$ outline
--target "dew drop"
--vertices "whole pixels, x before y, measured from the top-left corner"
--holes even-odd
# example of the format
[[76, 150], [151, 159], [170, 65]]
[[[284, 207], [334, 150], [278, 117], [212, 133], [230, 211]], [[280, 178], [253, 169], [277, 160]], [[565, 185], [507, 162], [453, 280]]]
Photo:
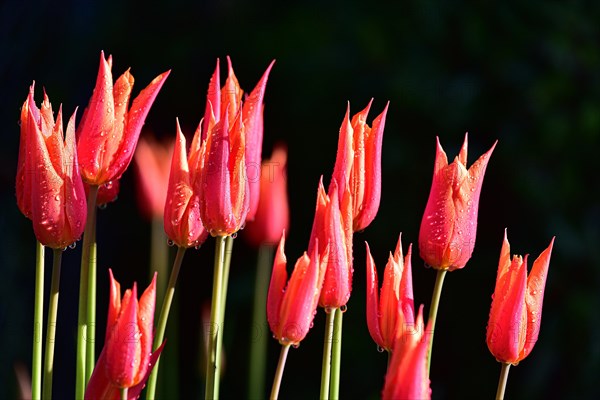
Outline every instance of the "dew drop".
[[380, 353], [382, 353], [386, 350], [385, 349], [378, 345], [377, 346], [377, 351]]
[[298, 343], [296, 343], [291, 346], [295, 349], [299, 348], [300, 344]]
[[167, 241], [168, 246], [172, 247], [174, 244], [173, 240], [169, 239]]
[[98, 207], [99, 209], [104, 210], [107, 208], [107, 203], [103, 203], [104, 204], [100, 204]]
[[236, 239], [238, 234], [239, 233], [235, 232], [231, 235], [232, 239]]
[[340, 308], [340, 310], [343, 314], [344, 313], [347, 311], [347, 307], [346, 305], [342, 305]]
[[76, 248], [76, 242], [72, 242], [74, 243], [72, 243], [68, 246], [71, 250], [72, 249]]
[[60, 196], [58, 194], [53, 198], [57, 201], [59, 201], [60, 200]]

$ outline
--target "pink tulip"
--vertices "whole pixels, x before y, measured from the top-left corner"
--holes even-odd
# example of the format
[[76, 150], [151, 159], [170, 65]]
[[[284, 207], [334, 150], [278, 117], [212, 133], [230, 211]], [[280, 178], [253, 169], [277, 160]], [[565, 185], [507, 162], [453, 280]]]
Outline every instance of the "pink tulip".
[[445, 269], [450, 271], [463, 268], [471, 257], [475, 244], [479, 199], [485, 171], [490, 157], [497, 142], [468, 169], [466, 168], [467, 160], [467, 134], [464, 143], [458, 155], [450, 165], [438, 139], [433, 179], [429, 197], [420, 228], [419, 239], [419, 245], [420, 255], [426, 264], [436, 269]]
[[551, 240], [550, 244], [535, 261], [528, 277], [527, 274], [527, 255], [523, 257], [516, 255], [510, 260], [510, 247], [505, 229], [505, 233], [501, 252], [495, 289], [488, 323], [486, 341], [490, 351], [498, 361], [515, 365], [528, 356], [537, 341], [541, 324], [542, 308], [545, 285], [554, 239]]

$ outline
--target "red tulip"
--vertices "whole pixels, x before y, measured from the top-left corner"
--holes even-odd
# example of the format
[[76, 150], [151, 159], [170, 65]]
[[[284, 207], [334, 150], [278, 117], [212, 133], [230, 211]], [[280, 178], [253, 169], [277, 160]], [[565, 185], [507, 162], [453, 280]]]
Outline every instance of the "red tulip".
[[411, 263], [412, 245], [409, 246], [407, 254], [403, 259], [401, 239], [399, 238], [397, 246], [393, 256], [390, 252], [384, 275], [380, 296], [377, 292], [378, 287], [378, 280], [376, 267], [367, 243], [367, 322], [369, 331], [373, 339], [379, 347], [388, 351], [393, 351], [396, 336], [403, 333], [407, 326], [414, 326], [414, 307], [412, 283]]
[[431, 398], [430, 380], [428, 376], [427, 355], [429, 344], [432, 336], [426, 333], [430, 331], [430, 324], [424, 329], [422, 313], [423, 308], [421, 305], [417, 318], [414, 332], [403, 332], [396, 337], [396, 341], [386, 376], [382, 396], [383, 400], [410, 399], [427, 400]]
[[420, 255], [427, 265], [437, 269], [453, 270], [463, 268], [471, 257], [475, 242], [479, 199], [480, 193], [485, 171], [491, 154], [497, 142], [468, 169], [466, 168], [467, 158], [467, 134], [459, 154], [452, 163], [448, 164], [446, 155], [437, 138], [437, 148], [432, 186], [420, 228], [419, 241]]
[[333, 180], [329, 196], [325, 192], [321, 177], [317, 194], [317, 202], [311, 235], [309, 243], [309, 253], [318, 247], [318, 252], [323, 255], [320, 259], [321, 267], [326, 270], [322, 291], [320, 296], [319, 305], [325, 308], [337, 308], [346, 305], [351, 293], [353, 268], [352, 263], [352, 217], [350, 204], [351, 198], [348, 189], [344, 193], [344, 198], [339, 204], [337, 183]]
[[[210, 81], [205, 115], [202, 127], [202, 140], [201, 183], [196, 189], [200, 197], [200, 210], [205, 228], [214, 236], [225, 236], [233, 234], [243, 227], [248, 216], [253, 217], [258, 199], [259, 182], [258, 177], [254, 177], [252, 186], [248, 175], [249, 162], [257, 168], [260, 162], [260, 155], [262, 143], [262, 100], [267, 79], [271, 64], [254, 90], [245, 102], [242, 102], [242, 91], [234, 74], [231, 63], [228, 57], [228, 78], [220, 92], [218, 91], [219, 79], [219, 63]], [[254, 208], [250, 210], [251, 202]]]
[[309, 258], [306, 252], [298, 259], [289, 282], [286, 267], [287, 260], [284, 253], [285, 235], [281, 239], [275, 258], [272, 275], [267, 298], [267, 319], [274, 337], [283, 345], [297, 345], [304, 339], [312, 325], [324, 276], [324, 270], [319, 265], [319, 258], [316, 246]]
[[365, 109], [353, 116], [351, 122], [349, 116], [350, 110], [348, 105], [345, 117], [340, 130], [336, 160], [333, 176], [338, 185], [339, 197], [343, 199], [343, 192], [347, 184], [352, 197], [351, 205], [353, 222], [353, 231], [359, 231], [364, 229], [374, 220], [379, 207], [381, 191], [381, 151], [384, 126], [389, 103], [380, 115], [376, 117], [371, 128], [366, 124], [366, 119], [371, 106], [372, 100]]
[[287, 150], [284, 145], [276, 146], [270, 159], [263, 161], [261, 168], [260, 183], [260, 199], [254, 221], [249, 222], [245, 229], [245, 237], [255, 246], [259, 246], [262, 244], [276, 244], [280, 237], [282, 232], [288, 230], [289, 222], [289, 210], [286, 179]]
[[78, 140], [78, 152], [81, 165], [81, 173], [85, 182], [92, 185], [100, 185], [120, 178], [132, 159], [141, 129], [150, 108], [170, 71], [165, 72], [157, 77], [141, 92], [128, 110], [130, 96], [134, 81], [133, 76], [127, 71], [113, 84], [111, 69], [112, 65], [112, 58], [105, 59], [102, 51], [96, 86], [77, 130]]
[[138, 302], [136, 284], [126, 291], [121, 300], [120, 293], [120, 285], [114, 278], [110, 269], [110, 293], [106, 335], [104, 347], [88, 384], [85, 395], [85, 399], [112, 399], [119, 398], [119, 389], [128, 388], [128, 398], [133, 399], [138, 397], [161, 351], [162, 346], [152, 355], [153, 330], [156, 290], [156, 273], [150, 285], [144, 292]]
[[495, 289], [488, 323], [486, 341], [490, 351], [498, 361], [515, 365], [528, 356], [537, 341], [541, 324], [541, 320], [544, 290], [554, 239], [551, 240], [550, 244], [535, 261], [528, 277], [527, 274], [527, 255], [523, 257], [516, 255], [510, 260], [510, 247], [505, 229], [505, 233], [501, 251]]
[[172, 157], [174, 145], [171, 141], [167, 144], [163, 144], [153, 139], [142, 136], [139, 140], [134, 156], [138, 186], [137, 195], [138, 203], [141, 211], [148, 219], [159, 218], [163, 218], [170, 172], [170, 161]]
[[200, 245], [204, 242], [208, 234], [201, 222], [199, 198], [194, 191], [195, 183], [199, 178], [200, 147], [197, 138], [198, 134], [194, 137], [188, 158], [186, 150], [186, 141], [177, 120], [177, 136], [173, 153], [164, 209], [164, 227], [167, 237], [180, 247], [191, 247]]
[[77, 240], [83, 232], [86, 219], [86, 205], [84, 189], [79, 170], [75, 142], [75, 114], [70, 118], [66, 131], [66, 137], [63, 136], [62, 109], [59, 109], [55, 123], [50, 102], [46, 94], [39, 110], [34, 101], [34, 85], [32, 85], [22, 109], [21, 118], [21, 135], [16, 188], [18, 205], [22, 212], [32, 220], [35, 234], [40, 243], [51, 248], [64, 248]]

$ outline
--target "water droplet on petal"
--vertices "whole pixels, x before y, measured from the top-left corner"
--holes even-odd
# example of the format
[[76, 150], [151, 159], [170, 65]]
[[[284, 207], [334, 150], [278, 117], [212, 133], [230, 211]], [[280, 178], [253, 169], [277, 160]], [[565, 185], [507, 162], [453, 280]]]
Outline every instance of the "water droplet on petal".
[[167, 241], [168, 246], [172, 247], [174, 244], [173, 240], [169, 239]]
[[386, 350], [385, 349], [378, 345], [377, 346], [377, 351], [380, 353], [382, 353]]

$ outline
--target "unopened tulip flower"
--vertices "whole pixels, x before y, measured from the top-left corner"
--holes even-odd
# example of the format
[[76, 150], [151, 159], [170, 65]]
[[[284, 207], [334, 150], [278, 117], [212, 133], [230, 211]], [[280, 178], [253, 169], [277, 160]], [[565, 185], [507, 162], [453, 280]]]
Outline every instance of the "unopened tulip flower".
[[194, 186], [200, 175], [198, 167], [200, 149], [198, 140], [194, 140], [188, 156], [186, 149], [186, 141], [177, 120], [177, 135], [171, 163], [171, 168], [166, 195], [166, 202], [164, 206], [164, 228], [169, 239], [179, 246], [186, 248], [201, 245], [207, 237], [208, 234], [201, 221], [200, 206], [198, 194], [194, 190]]
[[275, 258], [268, 294], [267, 305], [267, 319], [274, 337], [283, 345], [297, 345], [303, 340], [311, 327], [314, 317], [324, 276], [324, 271], [319, 264], [319, 258], [316, 245], [310, 256], [306, 253], [298, 259], [291, 277], [288, 283], [288, 275], [286, 269], [286, 257], [284, 252], [285, 236], [282, 236]]
[[419, 239], [419, 247], [420, 255], [427, 265], [439, 270], [446, 270], [450, 271], [463, 268], [471, 257], [475, 243], [479, 199], [485, 171], [490, 157], [497, 142], [467, 170], [467, 134], [465, 139], [459, 154], [452, 163], [448, 164], [447, 157], [437, 137], [437, 147], [432, 185], [429, 197], [420, 228]]
[[377, 291], [379, 287], [376, 267], [367, 243], [367, 325], [372, 338], [381, 349], [392, 353], [397, 336], [403, 333], [407, 327], [414, 327], [414, 305], [412, 283], [411, 263], [412, 245], [410, 245], [407, 254], [403, 258], [401, 239], [399, 237], [397, 246], [393, 255], [390, 253], [387, 265], [386, 264], [380, 296]]
[[34, 98], [34, 85], [32, 85], [21, 112], [21, 143], [20, 147], [16, 189], [19, 208], [32, 221], [35, 234], [40, 243], [51, 248], [62, 249], [79, 239], [83, 232], [86, 220], [86, 203], [84, 189], [79, 170], [75, 139], [75, 114], [70, 118], [66, 131], [66, 136], [63, 136], [62, 109], [59, 109], [55, 122], [50, 102], [46, 93], [40, 109], [36, 106]]
[[[200, 197], [200, 210], [203, 222], [207, 230], [214, 236], [229, 236], [243, 227], [249, 214], [251, 202], [257, 204], [259, 192], [259, 181], [257, 175], [252, 180], [256, 181], [251, 185], [247, 170], [248, 163], [252, 163], [256, 170], [260, 164], [261, 150], [247, 148], [248, 146], [260, 148], [262, 144], [262, 100], [269, 71], [272, 65], [270, 65], [255, 89], [246, 100], [242, 101], [243, 94], [228, 57], [228, 77], [221, 91], [218, 90], [219, 80], [219, 63], [210, 82], [207, 100], [207, 106], [202, 127], [202, 142], [201, 181], [196, 189]], [[256, 205], [252, 211], [254, 214]]]
[[77, 129], [78, 143], [78, 152], [83, 180], [88, 184], [98, 186], [113, 180], [119, 179], [128, 166], [133, 156], [141, 129], [150, 108], [170, 71], [164, 72], [153, 80], [133, 101], [129, 108], [130, 95], [134, 84], [134, 79], [128, 70], [113, 83], [111, 68], [112, 64], [112, 56], [105, 60], [103, 51], [100, 58], [100, 66], [94, 91]]
[[353, 116], [351, 121], [349, 115], [350, 111], [349, 104], [339, 134], [338, 148], [333, 176], [338, 185], [339, 199], [343, 198], [343, 192], [348, 184], [352, 199], [351, 204], [353, 223], [353, 231], [360, 231], [364, 229], [373, 221], [379, 208], [381, 192], [381, 154], [383, 133], [389, 102], [382, 113], [374, 119], [372, 128], [365, 123], [372, 103], [372, 99], [365, 109]]
[[163, 218], [170, 172], [171, 162], [173, 151], [173, 141], [167, 144], [163, 144], [152, 138], [141, 136], [134, 155], [134, 159], [136, 167], [138, 188], [137, 193], [138, 204], [144, 216], [151, 220], [153, 218]]
[[153, 328], [156, 291], [156, 275], [138, 301], [136, 284], [125, 292], [121, 300], [120, 285], [114, 278], [110, 269], [110, 292], [107, 325], [104, 347], [88, 384], [85, 395], [85, 400], [100, 399], [118, 399], [120, 389], [128, 388], [128, 399], [138, 398], [140, 392], [143, 388], [152, 368], [160, 353], [162, 347], [152, 354]]
[[334, 309], [346, 305], [351, 293], [353, 268], [352, 263], [352, 218], [351, 209], [348, 205], [351, 200], [350, 192], [346, 189], [342, 202], [337, 198], [339, 193], [335, 179], [332, 182], [329, 196], [325, 191], [321, 177], [318, 188], [316, 209], [308, 249], [309, 253], [318, 247], [318, 253], [324, 255], [320, 259], [320, 263], [326, 272], [318, 306], [328, 309]]
[[282, 232], [288, 230], [289, 222], [289, 210], [286, 179], [287, 151], [286, 147], [282, 145], [276, 146], [270, 159], [264, 160], [261, 167], [260, 184], [260, 199], [255, 217], [253, 221], [248, 222], [244, 232], [249, 242], [255, 246], [259, 246], [262, 244], [276, 244], [280, 237]]
[[410, 332], [404, 331], [396, 337], [396, 341], [386, 376], [382, 397], [385, 400], [410, 399], [427, 400], [431, 398], [431, 390], [427, 367], [427, 351], [431, 337], [428, 333], [430, 330], [430, 324], [424, 329], [422, 313], [422, 305], [418, 314], [414, 331]]
[[543, 299], [545, 285], [554, 239], [551, 240], [550, 244], [535, 261], [528, 277], [527, 274], [527, 255], [523, 257], [515, 255], [510, 259], [510, 246], [505, 233], [501, 252], [495, 288], [487, 329], [486, 339], [489, 350], [496, 359], [501, 362], [515, 365], [529, 355], [538, 338], [541, 322]]

